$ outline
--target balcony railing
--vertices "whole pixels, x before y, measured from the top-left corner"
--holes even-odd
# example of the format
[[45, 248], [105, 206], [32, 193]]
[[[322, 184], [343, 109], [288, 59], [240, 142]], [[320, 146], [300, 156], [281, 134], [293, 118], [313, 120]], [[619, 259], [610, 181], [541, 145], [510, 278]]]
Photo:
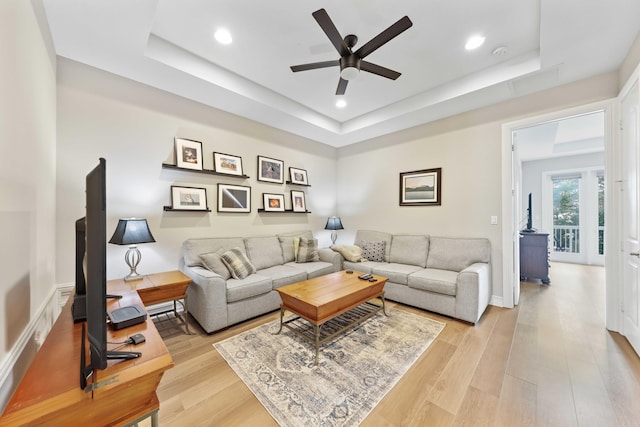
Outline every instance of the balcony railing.
[[553, 230], [553, 239], [554, 251], [558, 252], [573, 253], [580, 253], [580, 233], [579, 226], [574, 226], [554, 225]]

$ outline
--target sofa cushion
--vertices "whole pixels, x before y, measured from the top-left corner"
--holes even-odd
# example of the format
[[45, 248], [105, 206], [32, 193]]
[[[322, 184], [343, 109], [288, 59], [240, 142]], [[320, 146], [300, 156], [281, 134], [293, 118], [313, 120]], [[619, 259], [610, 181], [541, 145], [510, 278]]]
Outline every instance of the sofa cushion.
[[343, 256], [345, 260], [352, 262], [359, 262], [367, 260], [362, 255], [362, 248], [358, 246], [354, 245], [334, 245], [329, 248], [339, 253]]
[[256, 269], [259, 270], [277, 265], [282, 265], [284, 262], [281, 248], [279, 240], [276, 236], [268, 236], [266, 237], [252, 237], [246, 238], [244, 242], [247, 255]]
[[272, 291], [272, 280], [271, 278], [255, 274], [252, 274], [243, 279], [229, 279], [226, 283], [226, 287], [227, 303], [239, 301]]
[[389, 262], [389, 254], [391, 246], [392, 235], [389, 233], [367, 230], [358, 230], [354, 240], [354, 244], [363, 247], [361, 243], [364, 241], [385, 241], [385, 259], [382, 261]]
[[431, 237], [429, 252], [427, 260], [427, 268], [432, 268], [459, 272], [474, 263], [479, 262], [489, 263], [491, 254], [491, 248], [489, 240], [484, 238], [472, 239], [474, 238], [455, 238]]
[[366, 260], [376, 262], [386, 262], [385, 253], [386, 241], [362, 241], [360, 244], [362, 248], [362, 255]]
[[406, 285], [408, 284], [408, 279], [409, 275], [421, 269], [421, 267], [404, 264], [390, 263], [386, 264], [386, 263], [373, 268], [372, 270], [373, 274], [383, 276], [388, 278], [390, 282]]
[[304, 270], [287, 265], [278, 265], [280, 266], [275, 266], [265, 269], [257, 271], [258, 275], [271, 278], [272, 282], [272, 289], [306, 280], [307, 278], [307, 274]]
[[457, 287], [456, 286], [458, 273], [453, 271], [434, 269], [422, 269], [408, 276], [408, 286], [412, 288], [422, 290], [448, 295], [455, 296]]
[[244, 247], [244, 242], [242, 238], [233, 238], [198, 238], [188, 239], [183, 242], [183, 253], [185, 265], [192, 267], [193, 266], [204, 266], [199, 256], [205, 253], [217, 252], [222, 249], [225, 251], [237, 247]]
[[331, 263], [320, 261], [315, 262], [299, 263], [292, 262], [284, 265], [289, 266], [305, 272], [307, 276], [306, 279], [309, 279], [328, 274], [335, 272], [334, 265]]
[[422, 267], [426, 267], [427, 259], [427, 255], [429, 248], [429, 241], [427, 236], [423, 235], [394, 235], [392, 239], [389, 262], [396, 263], [414, 265]]
[[297, 250], [294, 249], [294, 239], [296, 238], [301, 239], [299, 238], [312, 239], [314, 235], [308, 230], [306, 231], [299, 231], [287, 233], [282, 233], [277, 235], [280, 243], [281, 249], [283, 256], [283, 262], [286, 263], [295, 261]]
[[222, 261], [229, 270], [233, 278], [238, 279], [243, 279], [257, 271], [246, 255], [240, 248], [233, 248], [223, 253], [221, 257]]
[[230, 278], [231, 274], [229, 270], [226, 266], [221, 259], [221, 251], [203, 254], [200, 255], [204, 267], [211, 271], [216, 273], [226, 280]]
[[307, 239], [301, 238], [299, 242], [298, 252], [297, 253], [296, 262], [301, 263], [312, 262], [319, 261], [318, 247], [318, 243], [317, 239]]
[[343, 261], [343, 268], [359, 272], [368, 273], [372, 273], [373, 269], [379, 266], [385, 266], [389, 264], [385, 262], [379, 262], [365, 261], [356, 263], [347, 261]]

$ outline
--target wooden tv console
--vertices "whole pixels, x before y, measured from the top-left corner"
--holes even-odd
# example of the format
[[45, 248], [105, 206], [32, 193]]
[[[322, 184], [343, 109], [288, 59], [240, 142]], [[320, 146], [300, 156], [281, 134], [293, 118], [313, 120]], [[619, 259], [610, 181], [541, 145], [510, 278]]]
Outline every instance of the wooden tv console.
[[[147, 316], [146, 322], [116, 331], [107, 328], [107, 338], [108, 342], [120, 342], [137, 333], [142, 333], [146, 338], [146, 342], [136, 345], [127, 345], [118, 349], [124, 351], [137, 351], [142, 353], [141, 357], [129, 360], [109, 360], [107, 369], [96, 371], [89, 381], [93, 386], [93, 391], [85, 391], [80, 388], [80, 373], [81, 323], [73, 323], [70, 298], [12, 397], [0, 418], [0, 426], [33, 425], [128, 425], [151, 416], [152, 425], [158, 425], [157, 416], [159, 405], [156, 391], [164, 372], [173, 366], [173, 361], [152, 320]], [[134, 304], [144, 307], [137, 291], [123, 293], [122, 299], [107, 301], [107, 311]], [[86, 359], [89, 364], [89, 346], [86, 340]], [[111, 343], [110, 350], [116, 346]]]

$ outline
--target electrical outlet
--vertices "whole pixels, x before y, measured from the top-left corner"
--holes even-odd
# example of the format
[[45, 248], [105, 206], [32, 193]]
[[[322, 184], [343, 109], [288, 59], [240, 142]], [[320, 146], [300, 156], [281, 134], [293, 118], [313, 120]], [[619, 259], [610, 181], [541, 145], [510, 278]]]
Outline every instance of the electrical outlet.
[[496, 216], [491, 216], [491, 217], [490, 221], [491, 225], [497, 225], [498, 223], [498, 217]]

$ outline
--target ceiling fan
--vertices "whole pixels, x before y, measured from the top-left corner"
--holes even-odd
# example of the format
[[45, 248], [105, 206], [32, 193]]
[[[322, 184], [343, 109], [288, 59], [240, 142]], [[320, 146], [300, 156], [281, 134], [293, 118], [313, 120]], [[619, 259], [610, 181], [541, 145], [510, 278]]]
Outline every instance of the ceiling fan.
[[411, 20], [405, 16], [353, 52], [352, 48], [356, 45], [358, 38], [352, 34], [342, 37], [324, 8], [311, 13], [340, 55], [340, 59], [336, 60], [311, 63], [291, 66], [291, 71], [296, 72], [335, 66], [340, 66], [340, 78], [336, 91], [336, 95], [344, 95], [349, 80], [356, 78], [361, 70], [394, 80], [402, 74], [393, 70], [365, 61], [364, 58], [412, 26]]

